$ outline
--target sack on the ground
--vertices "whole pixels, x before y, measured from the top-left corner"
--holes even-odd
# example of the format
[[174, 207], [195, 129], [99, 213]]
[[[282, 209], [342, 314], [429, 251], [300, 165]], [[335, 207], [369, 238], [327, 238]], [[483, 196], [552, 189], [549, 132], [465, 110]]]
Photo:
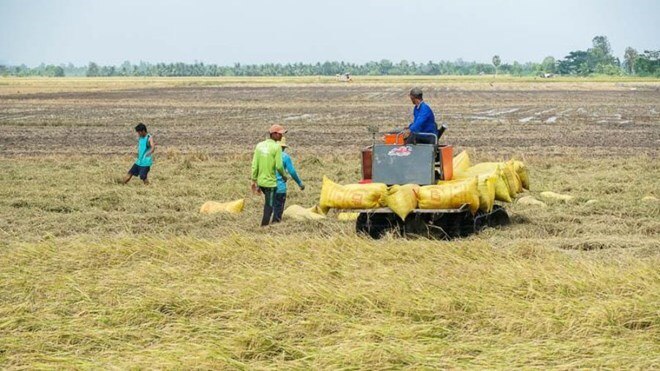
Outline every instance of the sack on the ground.
[[547, 201], [554, 202], [562, 202], [567, 203], [571, 202], [575, 200], [575, 197], [570, 195], [565, 195], [557, 193], [550, 191], [540, 192], [540, 197]]
[[200, 213], [204, 214], [225, 213], [230, 213], [234, 214], [242, 212], [244, 205], [244, 199], [240, 199], [235, 201], [222, 203], [213, 201], [208, 201], [203, 204], [200, 209]]
[[387, 192], [387, 186], [381, 183], [361, 184], [354, 184], [343, 186], [333, 182], [324, 176], [319, 205], [322, 208], [353, 209], [361, 209], [376, 208], [384, 205]]
[[530, 196], [525, 196], [517, 200], [517, 204], [522, 205], [527, 205], [543, 207], [547, 207], [546, 203], [536, 199], [534, 197]]
[[355, 212], [340, 212], [342, 213], [338, 213], [337, 218], [340, 221], [354, 221], [358, 219], [359, 213]]
[[418, 207], [422, 209], [453, 209], [460, 208], [463, 204], [467, 204], [474, 215], [479, 208], [479, 201], [478, 180], [476, 176], [467, 179], [447, 181], [442, 181], [437, 185], [433, 185], [420, 187], [418, 195]]
[[417, 196], [420, 186], [412, 184], [408, 184], [406, 185], [393, 185], [388, 191], [386, 202], [387, 206], [403, 220], [405, 220], [408, 214], [416, 208], [418, 203]]
[[283, 214], [283, 218], [289, 219], [300, 220], [315, 220], [326, 219], [325, 215], [317, 214], [319, 213], [314, 212], [315, 207], [309, 208], [305, 208], [299, 205], [291, 205], [284, 210]]
[[310, 210], [314, 213], [322, 215], [327, 215], [328, 211], [329, 211], [328, 208], [324, 208], [318, 205], [316, 205], [310, 208]]
[[463, 151], [453, 158], [453, 173], [455, 174], [465, 172], [471, 165], [469, 157], [467, 151]]
[[495, 197], [496, 200], [504, 202], [511, 202], [512, 200], [510, 194], [509, 187], [500, 165], [494, 166], [480, 166], [478, 167], [475, 165], [463, 173], [455, 175], [455, 179], [466, 179], [475, 176], [490, 176], [494, 177]]
[[515, 172], [517, 173], [520, 179], [523, 188], [528, 190], [530, 189], [529, 174], [528, 170], [525, 164], [521, 161], [513, 160], [513, 164]]

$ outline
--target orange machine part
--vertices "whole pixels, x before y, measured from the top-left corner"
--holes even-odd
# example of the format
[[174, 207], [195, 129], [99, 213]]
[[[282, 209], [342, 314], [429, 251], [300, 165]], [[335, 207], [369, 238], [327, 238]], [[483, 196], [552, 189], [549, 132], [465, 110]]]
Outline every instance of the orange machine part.
[[372, 177], [372, 169], [373, 151], [371, 147], [362, 150], [362, 172], [363, 180], [367, 180], [371, 181]]
[[442, 168], [443, 180], [452, 180], [453, 176], [453, 146], [449, 145], [440, 145], [439, 147], [441, 163]]
[[393, 133], [391, 134], [385, 134], [384, 137], [384, 143], [388, 145], [401, 145], [405, 144], [405, 139], [402, 134]]

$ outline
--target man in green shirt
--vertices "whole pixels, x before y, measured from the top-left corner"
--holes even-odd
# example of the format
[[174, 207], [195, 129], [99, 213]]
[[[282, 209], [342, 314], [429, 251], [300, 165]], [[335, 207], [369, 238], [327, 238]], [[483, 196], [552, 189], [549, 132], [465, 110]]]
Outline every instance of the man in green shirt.
[[265, 226], [270, 224], [273, 213], [274, 202], [277, 185], [276, 170], [286, 182], [286, 174], [283, 166], [282, 155], [282, 149], [279, 142], [286, 131], [281, 125], [274, 124], [270, 127], [269, 132], [270, 138], [257, 144], [253, 156], [251, 181], [252, 179], [252, 189], [256, 192], [262, 192], [265, 197], [264, 209], [261, 226]]

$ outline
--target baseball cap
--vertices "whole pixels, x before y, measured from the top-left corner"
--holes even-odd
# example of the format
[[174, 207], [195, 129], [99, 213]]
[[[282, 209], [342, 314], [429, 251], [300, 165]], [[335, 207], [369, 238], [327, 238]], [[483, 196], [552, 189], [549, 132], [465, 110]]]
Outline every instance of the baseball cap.
[[284, 134], [288, 131], [286, 130], [285, 130], [283, 126], [276, 124], [275, 124], [271, 126], [269, 130], [269, 133], [275, 133]]

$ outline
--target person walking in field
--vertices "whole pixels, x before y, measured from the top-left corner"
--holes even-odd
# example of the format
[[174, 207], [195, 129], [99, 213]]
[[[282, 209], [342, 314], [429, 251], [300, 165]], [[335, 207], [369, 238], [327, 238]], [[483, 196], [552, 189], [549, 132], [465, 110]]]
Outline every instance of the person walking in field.
[[134, 128], [138, 136], [137, 159], [125, 177], [123, 183], [126, 184], [130, 181], [133, 176], [139, 176], [146, 186], [149, 184], [147, 177], [153, 162], [152, 156], [156, 146], [152, 136], [148, 134], [146, 126], [142, 123], [140, 123]]
[[[273, 223], [280, 222], [282, 217], [286, 200], [287, 188], [287, 183], [280, 173], [277, 173], [277, 187], [275, 197]], [[290, 155], [286, 152], [287, 146], [285, 137], [282, 138], [279, 143], [282, 148], [282, 160], [284, 169], [297, 184], [302, 191], [305, 187], [302, 181], [299, 177], [294, 166]]]
[[256, 193], [264, 193], [265, 201], [261, 226], [265, 226], [270, 224], [274, 209], [275, 201], [275, 195], [277, 188], [277, 180], [276, 173], [279, 173], [285, 183], [288, 180], [283, 166], [282, 153], [282, 148], [278, 142], [282, 139], [283, 135], [287, 131], [280, 125], [275, 124], [270, 127], [269, 132], [269, 139], [258, 143], [254, 152], [251, 170], [252, 190]]

